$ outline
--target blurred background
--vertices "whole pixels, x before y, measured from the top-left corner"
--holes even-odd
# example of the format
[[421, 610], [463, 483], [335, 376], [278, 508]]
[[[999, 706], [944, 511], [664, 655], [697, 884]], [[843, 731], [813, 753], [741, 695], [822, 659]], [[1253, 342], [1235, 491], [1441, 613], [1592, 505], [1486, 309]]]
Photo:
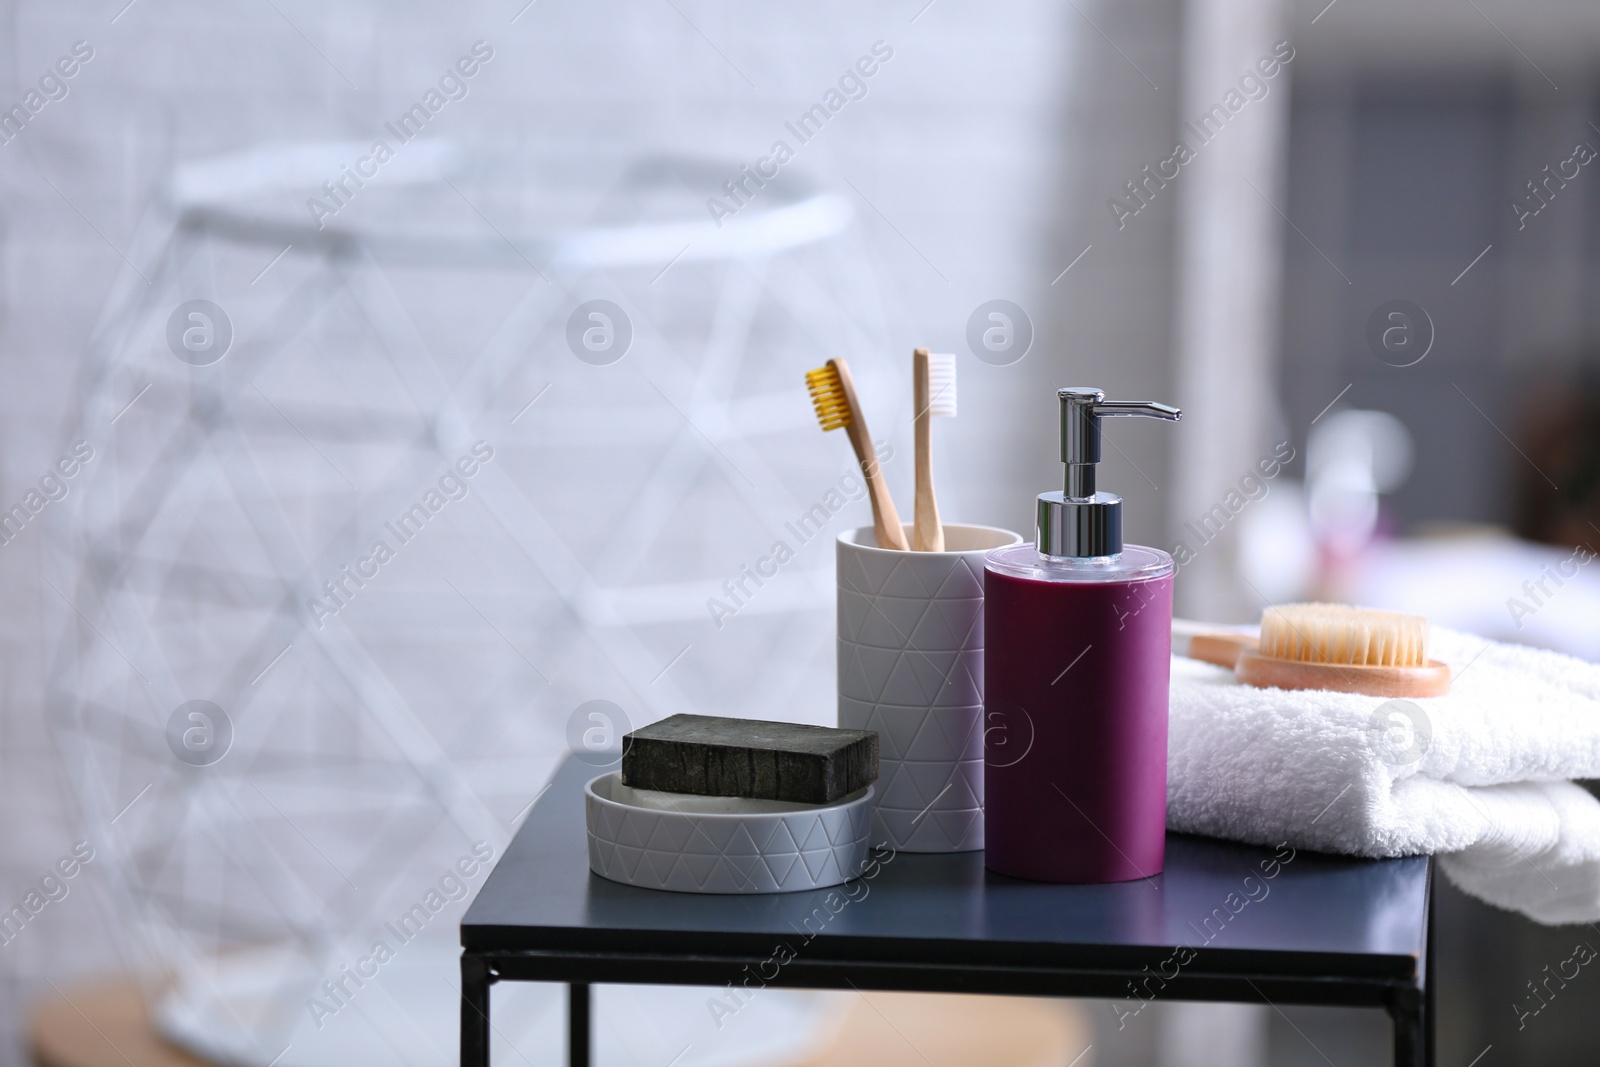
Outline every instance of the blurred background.
[[[693, 0], [415, 4], [126, 0], [68, 5], [9, 0], [0, 65], [0, 758], [0, 907], [24, 909], [0, 942], [0, 1063], [31, 1063], [36, 1035], [94, 1010], [140, 1014], [209, 1063], [454, 1062], [454, 926], [483, 876], [457, 860], [497, 856], [560, 759], [591, 729], [622, 730], [680, 711], [833, 722], [833, 534], [871, 520], [843, 440], [818, 434], [801, 374], [836, 355], [850, 360], [894, 492], [910, 494], [909, 349], [957, 353], [961, 417], [939, 428], [945, 517], [1028, 531], [1034, 494], [1058, 485], [1054, 387], [1077, 383], [1184, 407], [1178, 428], [1118, 427], [1100, 481], [1126, 497], [1130, 538], [1175, 552], [1181, 615], [1249, 622], [1264, 603], [1328, 596], [1425, 613], [1440, 624], [1600, 659], [1600, 399], [1594, 260], [1600, 257], [1600, 18], [1569, 0], [1360, 0], [914, 1], [731, 8]], [[1600, 995], [1579, 981], [1530, 1028], [1515, 1026], [1522, 981], [1593, 931], [1542, 929], [1439, 885], [1441, 1063], [1587, 1063], [1583, 1027]], [[1381, 1062], [1389, 1025], [1378, 1013], [1160, 1004], [1121, 1032], [1104, 1004], [1047, 1006], [1094, 1035], [1085, 1064]], [[604, 1062], [664, 1065], [701, 1019], [694, 991], [608, 990], [599, 1001]], [[847, 1004], [779, 995], [697, 1062], [784, 1062]], [[318, 989], [430, 892], [444, 904], [367, 990], [331, 1014], [309, 1009]], [[558, 991], [501, 987], [499, 1056], [553, 1064], [562, 1046]], [[780, 539], [794, 551], [774, 579], [735, 584]], [[785, 526], [822, 504], [827, 534], [799, 540]]]

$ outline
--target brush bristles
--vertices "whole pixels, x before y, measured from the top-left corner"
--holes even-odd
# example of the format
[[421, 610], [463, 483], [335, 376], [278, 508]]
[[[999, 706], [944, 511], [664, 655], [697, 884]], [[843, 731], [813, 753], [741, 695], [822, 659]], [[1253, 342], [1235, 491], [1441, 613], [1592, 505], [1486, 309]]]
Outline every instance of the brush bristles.
[[1427, 665], [1428, 621], [1422, 617], [1335, 604], [1309, 603], [1268, 607], [1262, 614], [1259, 648], [1262, 655], [1284, 660], [1357, 666], [1418, 667]]
[[845, 427], [850, 423], [850, 410], [845, 398], [842, 381], [838, 372], [831, 364], [818, 369], [807, 371], [805, 376], [821, 429], [825, 432]]
[[954, 353], [929, 353], [928, 360], [929, 415], [936, 417], [955, 417], [957, 413], [956, 360]]

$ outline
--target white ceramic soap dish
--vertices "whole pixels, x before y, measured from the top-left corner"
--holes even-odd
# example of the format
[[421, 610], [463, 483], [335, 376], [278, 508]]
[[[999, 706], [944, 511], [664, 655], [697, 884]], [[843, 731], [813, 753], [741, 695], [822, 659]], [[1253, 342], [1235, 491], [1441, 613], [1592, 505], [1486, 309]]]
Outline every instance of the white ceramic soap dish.
[[786, 892], [837, 885], [860, 873], [867, 864], [874, 791], [872, 785], [827, 805], [691, 795], [636, 789], [622, 784], [619, 771], [591, 779], [584, 790], [590, 869], [601, 877], [639, 887], [694, 893], [740, 894]]

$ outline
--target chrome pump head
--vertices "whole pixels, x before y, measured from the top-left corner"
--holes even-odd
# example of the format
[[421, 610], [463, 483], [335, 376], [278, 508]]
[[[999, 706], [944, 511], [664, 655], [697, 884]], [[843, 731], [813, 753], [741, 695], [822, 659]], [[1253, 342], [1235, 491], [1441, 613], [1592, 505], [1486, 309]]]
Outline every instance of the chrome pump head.
[[1042, 555], [1054, 557], [1106, 557], [1121, 554], [1123, 544], [1120, 495], [1096, 491], [1096, 465], [1101, 459], [1101, 417], [1138, 416], [1179, 422], [1182, 411], [1172, 406], [1148, 402], [1106, 401], [1104, 392], [1096, 388], [1072, 387], [1059, 389], [1062, 462], [1066, 463], [1065, 490], [1040, 494], [1037, 507], [1037, 549]]

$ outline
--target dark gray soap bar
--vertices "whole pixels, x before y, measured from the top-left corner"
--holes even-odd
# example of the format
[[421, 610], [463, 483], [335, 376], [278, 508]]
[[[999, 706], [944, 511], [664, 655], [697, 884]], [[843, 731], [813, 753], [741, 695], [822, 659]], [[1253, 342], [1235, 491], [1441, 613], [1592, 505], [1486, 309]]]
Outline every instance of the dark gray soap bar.
[[879, 738], [877, 732], [697, 715], [677, 714], [624, 736], [621, 771], [623, 784], [631, 787], [703, 795], [750, 798], [818, 804], [830, 803], [873, 783], [879, 774]]

